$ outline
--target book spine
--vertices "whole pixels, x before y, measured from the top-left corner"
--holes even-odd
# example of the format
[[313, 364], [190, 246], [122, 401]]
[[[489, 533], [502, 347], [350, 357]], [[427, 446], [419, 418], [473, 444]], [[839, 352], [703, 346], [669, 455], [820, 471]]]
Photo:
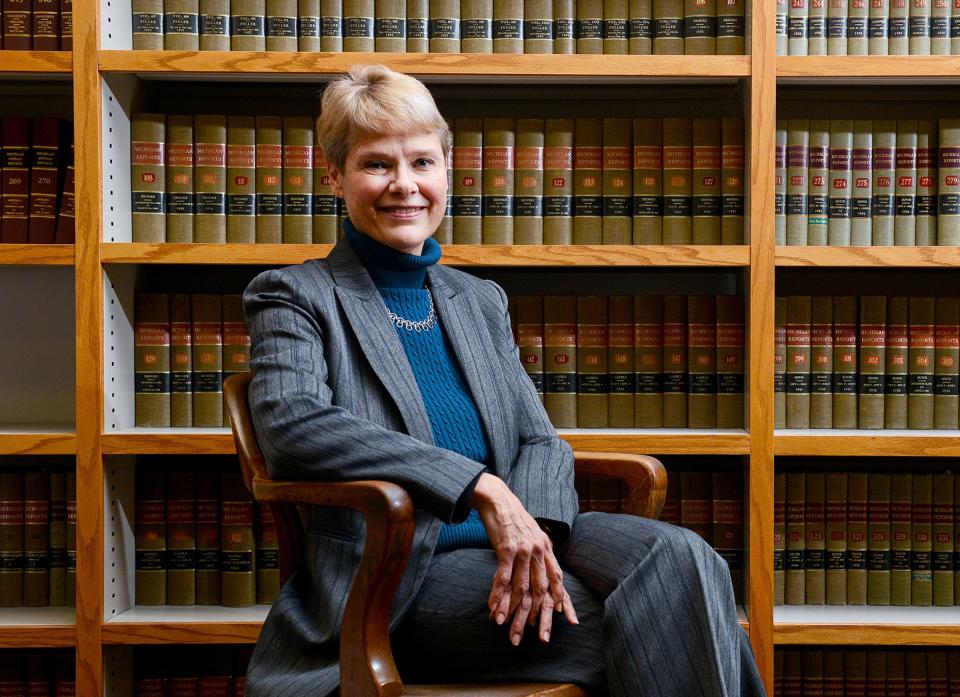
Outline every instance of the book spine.
[[849, 0], [848, 6], [847, 43], [847, 55], [868, 55], [868, 36], [869, 4], [868, 0]]
[[716, 423], [717, 428], [743, 428], [744, 362], [744, 304], [743, 297], [738, 295], [722, 295], [716, 297], [716, 315], [717, 321], [716, 334], [717, 354], [716, 358], [717, 374]]
[[688, 302], [686, 296], [665, 296], [663, 300], [662, 355], [663, 394], [662, 401], [662, 428], [686, 428], [688, 415], [688, 352], [687, 341], [688, 337], [687, 320]]
[[912, 429], [932, 429], [934, 417], [935, 328], [935, 298], [910, 297], [909, 383], [908, 388], [908, 427]]
[[787, 173], [785, 209], [786, 231], [786, 245], [802, 246], [807, 244], [808, 215], [807, 210], [809, 132], [809, 121], [805, 119], [789, 119], [787, 123], [786, 165]]
[[846, 694], [850, 697], [866, 697], [866, 676], [867, 652], [862, 650], [848, 649], [844, 651], [844, 678]]
[[[223, 328], [222, 371], [224, 380], [233, 375], [249, 371], [250, 360], [250, 333], [244, 317], [242, 296], [238, 294], [225, 294], [221, 296], [222, 308]], [[222, 425], [226, 427], [230, 426], [229, 418], [224, 404]]]
[[150, 114], [140, 113], [133, 116], [131, 127], [131, 199], [132, 242], [166, 242], [165, 159], [165, 116], [161, 114]]
[[887, 317], [884, 388], [884, 428], [893, 429], [907, 428], [908, 418], [909, 391], [908, 387], [910, 368], [909, 354], [910, 346], [909, 306], [908, 298], [901, 296], [892, 296], [887, 298]]
[[788, 7], [787, 0], [775, 0], [775, 36], [776, 56], [783, 56], [789, 55], [788, 50]]
[[165, 479], [163, 471], [153, 471], [141, 465], [136, 471], [135, 512], [135, 567], [136, 605], [163, 605], [166, 601], [166, 588], [167, 566], [166, 541]]
[[576, 12], [574, 0], [553, 0], [553, 33], [554, 39], [553, 54], [572, 54], [576, 52]]
[[915, 210], [916, 216], [916, 245], [921, 246], [936, 245], [937, 229], [937, 139], [936, 122], [928, 120], [919, 120], [918, 126], [917, 165]]
[[275, 599], [279, 591], [280, 584], [279, 579], [280, 568], [279, 563], [279, 542], [276, 527], [270, 505], [266, 503], [257, 503], [258, 521], [256, 543], [256, 603], [261, 604], [271, 604]]
[[804, 649], [802, 656], [802, 668], [803, 672], [802, 683], [803, 695], [823, 694], [823, 651], [816, 649]]
[[135, 426], [140, 427], [170, 427], [170, 349], [169, 296], [165, 294], [137, 294], [135, 298], [134, 349], [135, 407]]
[[488, 118], [483, 121], [483, 197], [482, 238], [483, 244], [494, 244], [509, 245], [514, 243], [513, 195], [515, 188], [514, 168], [515, 144], [515, 121], [511, 118]]
[[857, 428], [858, 419], [857, 342], [858, 315], [857, 310], [858, 301], [855, 296], [834, 297], [833, 357], [834, 377], [833, 412], [833, 429], [850, 429]]
[[297, 0], [297, 35], [299, 52], [317, 52], [321, 50], [321, 21], [320, 0]]
[[170, 300], [170, 427], [193, 427], [193, 365], [191, 303], [190, 295], [185, 294], [173, 294]]
[[716, 12], [716, 31], [717, 35], [716, 50], [717, 55], [743, 55], [745, 51], [745, 23], [744, 4], [743, 0], [718, 0]]
[[226, 223], [226, 241], [230, 243], [252, 243], [256, 241], [256, 158], [255, 121], [253, 116], [232, 116], [227, 116], [226, 191], [227, 218]]
[[282, 173], [283, 152], [282, 141], [282, 117], [257, 115], [255, 119], [256, 159], [255, 167], [256, 173], [256, 243], [282, 243], [283, 178]]
[[846, 569], [847, 521], [847, 472], [830, 472], [826, 474], [825, 485], [826, 496], [825, 509], [825, 603], [829, 605], [845, 605], [847, 585]]
[[867, 677], [866, 684], [866, 694], [870, 697], [879, 697], [880, 694], [886, 697], [886, 655], [884, 651], [880, 650], [871, 650], [867, 652], [866, 673]]
[[166, 603], [170, 605], [193, 605], [196, 599], [195, 590], [196, 558], [196, 526], [194, 480], [193, 472], [180, 470], [166, 472], [166, 534], [167, 544]]
[[[630, 55], [651, 55], [653, 51], [653, 0], [630, 0], [628, 9], [629, 13], [629, 21], [628, 32], [629, 36], [628, 51]], [[723, 47], [729, 50], [733, 48], [728, 40]]]
[[[198, 20], [199, 8], [199, 0], [164, 0], [164, 50], [171, 50], [195, 51], [199, 50], [199, 24]], [[171, 143], [178, 142], [171, 139]]]
[[606, 296], [584, 296], [577, 299], [577, 426], [584, 428], [605, 428], [607, 424], [608, 399], [609, 395], [607, 353], [609, 344], [608, 337], [608, 305]]
[[73, 25], [72, 0], [60, 0], [59, 10], [60, 22], [59, 28], [60, 30], [60, 50], [69, 51], [73, 50]]
[[636, 386], [636, 393], [634, 403], [634, 426], [638, 428], [660, 428], [663, 422], [663, 300], [660, 296], [648, 295], [637, 295], [634, 301], [634, 331]]
[[721, 231], [721, 245], [738, 245], [744, 243], [744, 126], [742, 118], [726, 117], [722, 119], [722, 184], [721, 188], [722, 204]]
[[927, 672], [929, 693], [930, 697], [946, 697], [950, 694], [947, 663], [947, 653], [943, 650], [931, 650], [926, 652]]
[[[312, 220], [313, 244], [334, 244], [337, 240], [337, 199], [333, 192], [327, 162], [322, 149], [317, 143], [315, 138], [313, 152], [313, 213]], [[449, 191], [453, 191], [452, 185]]]
[[543, 300], [544, 326], [544, 406], [554, 426], [558, 428], [573, 428], [577, 426], [577, 394], [576, 390], [577, 372], [577, 302], [574, 296], [545, 296]]
[[[684, 0], [653, 0], [653, 53], [659, 55], [683, 55], [685, 50], [684, 43]], [[578, 42], [578, 54], [580, 52]]]
[[774, 541], [773, 562], [773, 575], [774, 587], [773, 604], [777, 606], [785, 604], [785, 554], [786, 532], [786, 473], [777, 471], [774, 475], [774, 524], [773, 537]]
[[[430, 16], [428, 29], [429, 35], [429, 52], [434, 53], [460, 53], [460, 4], [451, 0], [430, 0], [429, 5]], [[498, 0], [494, 0], [495, 8]], [[378, 50], [385, 50], [378, 47]]]
[[932, 512], [933, 490], [933, 475], [929, 474], [913, 473], [912, 478], [912, 517], [911, 521], [912, 543], [910, 552], [911, 580], [909, 596], [910, 604], [916, 606], [931, 606], [933, 599], [932, 560], [933, 538]]
[[736, 604], [742, 603], [743, 591], [743, 483], [741, 475], [737, 472], [714, 472], [712, 476], [713, 498], [712, 506], [713, 536], [713, 548], [727, 563], [730, 573]]
[[909, 10], [909, 55], [931, 55], [931, 7], [930, 0], [911, 0]]
[[57, 221], [55, 239], [55, 244], [73, 244], [75, 240], [75, 178], [74, 155], [74, 146], [72, 142], [69, 147], [69, 153], [63, 183], [63, 187]]
[[801, 697], [804, 695], [803, 686], [803, 677], [802, 654], [801, 650], [797, 649], [789, 650], [784, 648], [783, 652], [784, 656], [783, 667], [783, 697]]
[[805, 601], [805, 568], [804, 564], [805, 540], [805, 477], [804, 473], [790, 472], [786, 474], [786, 518], [785, 567], [785, 604], [790, 605], [803, 605]]
[[555, 244], [570, 245], [573, 241], [573, 192], [574, 182], [573, 161], [574, 123], [573, 119], [557, 119], [545, 119], [543, 189], [543, 242], [548, 245]]
[[895, 201], [894, 212], [894, 244], [898, 246], [914, 246], [916, 242], [916, 207], [917, 143], [918, 121], [897, 121], [897, 128]]
[[609, 297], [608, 333], [609, 349], [608, 353], [609, 389], [610, 393], [607, 418], [608, 426], [612, 428], [633, 428], [635, 420], [634, 405], [636, 387], [635, 372], [634, 323], [634, 296], [616, 295]]
[[198, 5], [199, 17], [199, 46], [201, 51], [229, 51], [231, 41], [229, 32], [230, 10], [229, 0], [200, 0]]
[[775, 297], [775, 336], [774, 359], [774, 428], [786, 428], [786, 423], [786, 353], [787, 333], [786, 322], [787, 314], [786, 297]]
[[343, 51], [350, 52], [373, 52], [375, 48], [374, 22], [375, 16], [375, 0], [343, 0]]
[[810, 0], [810, 5], [808, 13], [808, 55], [827, 55], [827, 0]]
[[195, 206], [194, 241], [200, 243], [222, 243], [226, 241], [226, 155], [227, 123], [225, 115], [196, 115], [195, 120]]
[[849, 120], [831, 120], [830, 125], [830, 144], [828, 230], [828, 242], [830, 246], [850, 246], [850, 215], [852, 192], [852, 174], [853, 122]]
[[2, 142], [3, 146], [2, 183], [0, 190], [2, 194], [2, 212], [0, 212], [0, 242], [26, 244], [29, 239], [29, 209], [30, 175], [29, 159], [30, 145], [30, 119], [17, 117], [2, 117]]
[[221, 427], [223, 423], [222, 388], [222, 348], [223, 344], [221, 300], [219, 295], [207, 294], [193, 294], [191, 298], [192, 328], [193, 400], [193, 427]]
[[514, 244], [526, 244], [541, 245], [544, 241], [544, 219], [543, 200], [544, 178], [544, 119], [523, 119], [516, 120], [515, 181], [513, 208], [514, 216]]
[[886, 665], [887, 695], [894, 697], [907, 697], [906, 688], [906, 676], [905, 653], [902, 651], [885, 651]]
[[517, 308], [516, 312], [517, 342], [519, 350], [519, 359], [537, 392], [543, 401], [544, 389], [544, 331], [543, 300], [542, 296], [517, 296], [516, 301]]
[[868, 21], [868, 55], [887, 55], [889, 51], [889, 0], [871, 0]]
[[810, 366], [810, 428], [832, 428], [833, 382], [834, 367], [833, 362], [834, 347], [833, 342], [833, 298], [829, 296], [814, 296], [811, 301], [811, 343]]
[[600, 244], [602, 240], [602, 193], [603, 121], [598, 118], [577, 118], [575, 122], [574, 145], [574, 199], [573, 244]]
[[960, 533], [960, 476], [952, 473], [953, 481], [953, 555], [952, 557], [954, 571], [953, 578], [953, 587], [954, 599], [960, 598], [960, 574], [955, 572], [960, 566]]
[[633, 119], [633, 169], [632, 174], [633, 196], [632, 240], [634, 244], [662, 244], [663, 180], [662, 120], [657, 118]]
[[821, 472], [808, 472], [805, 476], [805, 494], [804, 517], [805, 544], [804, 553], [805, 586], [804, 605], [823, 605], [825, 601], [825, 506], [826, 499], [825, 486], [825, 474]]
[[953, 556], [954, 542], [953, 538], [954, 528], [953, 514], [954, 500], [953, 474], [948, 473], [939, 473], [933, 476], [932, 503], [932, 603], [936, 606], [954, 606], [954, 560]]
[[65, 472], [50, 472], [49, 481], [50, 492], [49, 503], [49, 586], [48, 590], [49, 606], [63, 606], [65, 601], [66, 545], [66, 477]]
[[844, 683], [845, 679], [844, 666], [844, 651], [839, 649], [825, 650], [823, 654], [823, 697], [845, 697], [845, 687]]
[[[524, 17], [523, 26], [523, 53], [532, 54], [553, 54], [553, 0], [525, 0], [523, 10]], [[626, 19], [624, 19], [624, 45], [626, 42]], [[626, 0], [622, 0], [624, 8], [624, 18], [626, 15]]]
[[31, 16], [32, 49], [36, 51], [54, 51], [59, 50], [60, 39], [59, 35], [60, 29], [59, 0], [33, 0]]
[[870, 246], [872, 242], [871, 220], [872, 216], [872, 143], [873, 137], [872, 122], [863, 120], [854, 120], [853, 126], [852, 176], [851, 227], [851, 246]]
[[[493, 0], [493, 24], [492, 29], [494, 53], [507, 53], [516, 54], [523, 53], [523, 16], [524, 12], [522, 0]], [[602, 0], [601, 1], [601, 14], [602, 12]]]
[[692, 243], [697, 244], [721, 244], [721, 216], [722, 210], [721, 187], [722, 166], [721, 162], [722, 150], [722, 126], [720, 118], [694, 118], [693, 122], [692, 205]]
[[[343, 18], [343, 5], [342, 0], [320, 0], [320, 50], [326, 52], [343, 52], [344, 23]], [[422, 37], [425, 44], [426, 41], [426, 13], [416, 16], [423, 21], [419, 25], [414, 21], [410, 20], [410, 4], [421, 5], [426, 5], [426, 0], [408, 0], [407, 44], [409, 52], [411, 41], [410, 34], [414, 27], [420, 27], [422, 31]]]
[[[406, 52], [406, 0], [375, 0], [374, 40], [376, 52]], [[452, 17], [444, 17], [452, 20], [456, 30], [455, 35], [450, 43], [459, 51], [459, 7], [454, 7], [456, 14]], [[442, 29], [449, 29], [454, 28], [445, 26]]]
[[314, 131], [312, 119], [308, 117], [283, 117], [282, 194], [283, 207], [282, 212], [282, 239], [284, 243], [308, 244], [312, 242], [313, 232], [312, 214], [313, 170], [313, 151]]
[[231, 51], [265, 51], [265, 0], [231, 0], [231, 14], [230, 25]]
[[663, 244], [690, 244], [692, 240], [692, 197], [693, 193], [692, 178], [693, 153], [692, 149], [692, 118], [664, 118], [663, 123]]
[[934, 429], [951, 430], [958, 428], [958, 384], [958, 368], [960, 368], [960, 298], [936, 298], [935, 306], [934, 395]]
[[453, 152], [454, 186], [454, 213], [453, 240], [454, 244], [481, 244], [483, 223], [483, 186], [484, 174], [483, 151], [483, 123], [482, 119], [466, 118], [457, 118], [455, 122]]
[[951, 4], [950, 0], [932, 0], [930, 32], [931, 42], [930, 51], [931, 55], [950, 55], [951, 51], [950, 40], [950, 26]]
[[49, 553], [50, 541], [50, 475], [47, 470], [25, 472], [24, 477], [24, 520], [23, 605], [27, 607], [43, 607], [49, 605], [50, 557]]
[[460, 9], [461, 21], [461, 52], [466, 53], [493, 53], [492, 32], [493, 0], [462, 0]]
[[786, 159], [787, 137], [787, 120], [777, 118], [775, 134], [775, 175], [774, 179], [775, 187], [775, 245], [786, 245], [786, 198], [787, 188], [786, 184], [787, 178]]
[[867, 604], [872, 605], [890, 605], [891, 535], [890, 521], [891, 475], [887, 473], [870, 472], [869, 476], [868, 511], [868, 541]]
[[626, 119], [604, 118], [603, 122], [602, 189], [602, 244], [632, 244], [632, 120]]
[[807, 55], [808, 51], [807, 32], [809, 7], [806, 0], [791, 0], [789, 5], [787, 30], [789, 55]]
[[74, 606], [76, 594], [76, 531], [77, 511], [76, 478], [75, 472], [69, 471], [65, 474], [66, 504], [66, 521], [65, 525], [66, 535], [66, 559], [64, 593], [64, 604], [68, 606]]
[[[941, 119], [939, 123], [938, 182], [937, 199], [938, 203], [937, 218], [937, 245], [960, 245], [960, 119]], [[958, 9], [957, 24], [959, 38], [960, 36], [960, 9]]]
[[688, 296], [687, 324], [688, 368], [688, 406], [687, 427], [692, 428], [710, 429], [716, 427], [716, 404], [717, 382], [716, 349], [716, 300], [714, 296], [698, 295]]
[[717, 31], [716, 18], [717, 4], [716, 0], [684, 0], [684, 54], [689, 55], [713, 55], [717, 53]]
[[[576, 54], [603, 54], [603, 0], [576, 0]], [[654, 6], [656, 10], [656, 1]]]
[[911, 551], [912, 541], [911, 536], [912, 500], [912, 475], [908, 473], [895, 473], [891, 475], [890, 528], [890, 604], [896, 606], [910, 605], [911, 591]]
[[884, 383], [886, 332], [886, 298], [882, 296], [861, 296], [860, 301], [858, 401], [859, 429], [882, 429], [884, 422]]
[[808, 154], [807, 221], [807, 244], [811, 246], [822, 246], [827, 244], [829, 223], [830, 161], [830, 122], [826, 120], [811, 120], [809, 124], [810, 130]]
[[166, 195], [167, 209], [166, 242], [190, 243], [194, 240], [195, 199], [194, 192], [194, 125], [192, 116], [171, 115], [167, 117], [166, 134]]
[[195, 597], [197, 605], [220, 605], [220, 586], [219, 553], [220, 549], [220, 475], [216, 472], [201, 471], [195, 474], [196, 556], [195, 589]]
[[859, 472], [849, 472], [848, 477], [847, 529], [847, 554], [846, 558], [847, 580], [847, 605], [867, 605], [867, 557], [868, 535], [868, 497], [869, 477], [867, 473]]
[[256, 599], [255, 582], [255, 543], [253, 529], [253, 512], [254, 502], [245, 488], [240, 474], [231, 472], [221, 474], [221, 546], [220, 559], [222, 604], [227, 607], [243, 607], [253, 605]]
[[811, 347], [811, 296], [787, 296], [786, 351], [786, 383], [785, 387], [786, 397], [786, 428], [797, 429], [806, 429], [810, 427], [810, 369]]
[[873, 199], [872, 245], [889, 246], [894, 244], [894, 224], [896, 169], [896, 121], [873, 121], [872, 195]]
[[680, 473], [681, 505], [681, 526], [696, 533], [709, 543], [713, 542], [712, 522], [713, 518], [712, 503], [712, 476], [710, 472], [700, 471], [684, 471]]

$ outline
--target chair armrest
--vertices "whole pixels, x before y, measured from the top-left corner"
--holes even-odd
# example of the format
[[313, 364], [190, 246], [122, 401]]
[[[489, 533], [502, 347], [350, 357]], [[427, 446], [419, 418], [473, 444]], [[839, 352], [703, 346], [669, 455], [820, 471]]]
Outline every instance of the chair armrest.
[[660, 516], [666, 494], [667, 484], [667, 473], [661, 462], [652, 456], [622, 453], [575, 452], [575, 470], [578, 475], [611, 477], [619, 479], [625, 483], [627, 490], [626, 512], [632, 514], [655, 519]]
[[405, 489], [393, 483], [380, 481], [326, 482], [304, 481], [274, 481], [256, 475], [253, 479], [253, 494], [258, 501], [345, 507], [357, 510], [365, 517], [366, 529], [364, 549], [348, 598], [341, 630], [340, 647], [341, 694], [360, 697], [395, 697], [403, 694], [402, 683], [392, 655], [389, 636], [390, 608], [409, 556], [415, 527], [413, 502]]

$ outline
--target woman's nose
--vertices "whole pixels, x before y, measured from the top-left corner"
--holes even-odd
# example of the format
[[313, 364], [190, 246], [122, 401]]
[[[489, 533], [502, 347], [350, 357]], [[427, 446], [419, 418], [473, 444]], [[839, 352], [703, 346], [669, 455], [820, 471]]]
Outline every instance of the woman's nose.
[[394, 171], [394, 175], [390, 183], [390, 192], [406, 195], [416, 192], [416, 183], [411, 168], [405, 164], [400, 164]]

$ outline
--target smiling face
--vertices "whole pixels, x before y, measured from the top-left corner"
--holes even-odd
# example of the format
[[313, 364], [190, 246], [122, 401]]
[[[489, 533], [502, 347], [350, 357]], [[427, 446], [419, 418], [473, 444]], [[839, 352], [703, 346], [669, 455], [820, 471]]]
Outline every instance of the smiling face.
[[447, 187], [446, 164], [440, 140], [435, 133], [416, 135], [390, 135], [359, 138], [347, 154], [342, 170], [330, 163], [329, 173], [334, 194], [344, 199], [352, 224], [360, 231], [381, 243], [401, 252], [421, 255], [424, 241], [434, 233], [441, 223], [446, 209]]

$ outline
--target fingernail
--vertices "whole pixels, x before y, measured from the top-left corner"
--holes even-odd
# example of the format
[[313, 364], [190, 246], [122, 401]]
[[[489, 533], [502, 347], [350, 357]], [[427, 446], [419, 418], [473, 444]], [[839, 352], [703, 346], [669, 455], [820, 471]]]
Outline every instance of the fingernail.
[[502, 625], [505, 621], [505, 617], [503, 613], [499, 613], [501, 614], [498, 614], [496, 620], [498, 625]]
[[514, 646], [518, 646], [520, 642], [520, 634], [514, 634], [511, 639], [511, 641]]
[[550, 632], [546, 630], [543, 634], [543, 641], [545, 642], [549, 642], [550, 638]]

